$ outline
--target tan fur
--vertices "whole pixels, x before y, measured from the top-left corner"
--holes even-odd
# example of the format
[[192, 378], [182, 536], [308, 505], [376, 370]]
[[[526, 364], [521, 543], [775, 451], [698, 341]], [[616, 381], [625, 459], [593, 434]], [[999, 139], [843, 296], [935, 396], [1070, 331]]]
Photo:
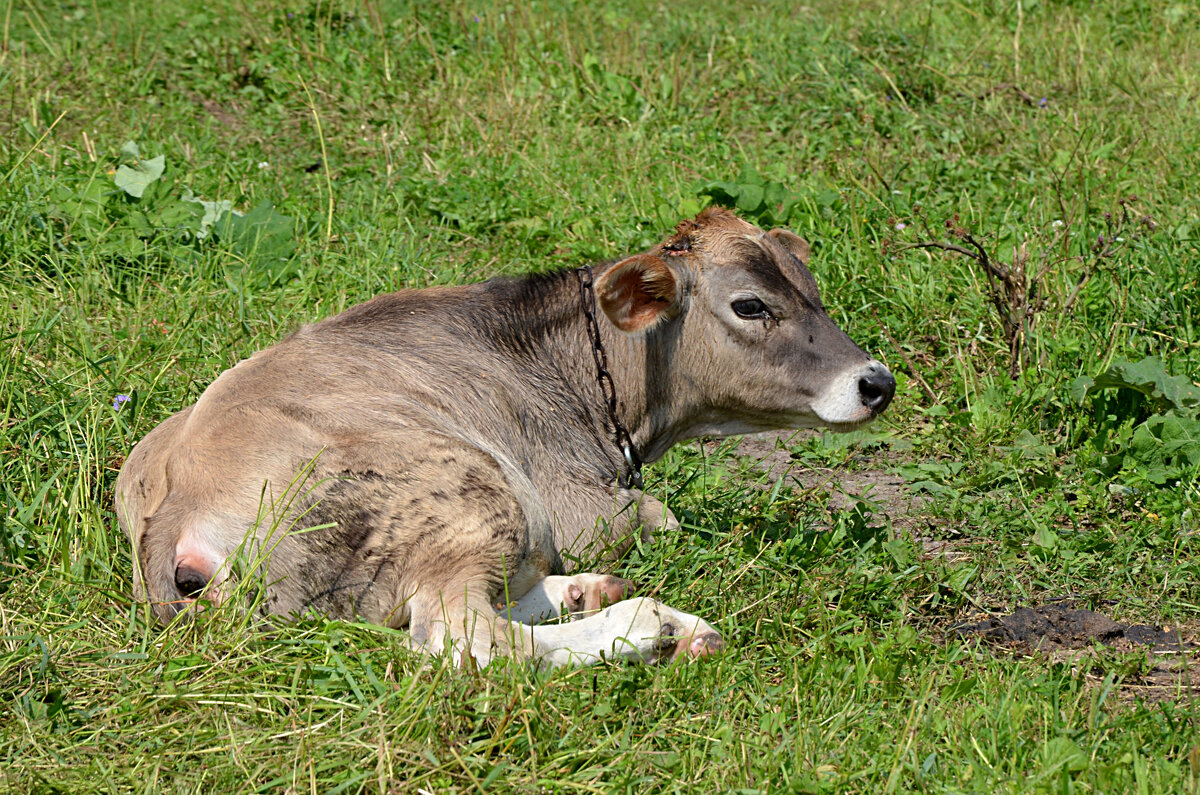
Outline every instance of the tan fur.
[[[564, 554], [614, 559], [653, 528], [679, 526], [659, 501], [613, 483], [621, 465], [598, 386], [574, 272], [385, 295], [304, 329], [223, 373], [195, 403], [157, 426], [133, 449], [118, 478], [115, 501], [119, 522], [135, 550], [134, 588], [164, 622], [196, 601], [251, 600], [267, 613], [287, 616], [308, 612], [409, 627], [415, 642], [430, 650], [449, 646], [485, 660], [496, 652], [573, 660], [569, 643], [588, 660], [631, 631], [683, 633], [665, 645], [646, 635], [628, 655], [655, 660], [667, 651], [699, 656], [719, 647], [719, 636], [704, 622], [651, 601], [595, 614], [575, 628], [529, 628], [496, 614], [496, 605], [518, 599], [548, 577], [565, 573]], [[864, 409], [855, 394], [832, 393], [828, 384], [874, 378], [889, 391], [887, 370], [864, 354], [827, 318], [794, 238], [767, 235], [728, 212], [710, 208], [651, 251], [595, 269], [602, 332], [622, 417], [642, 458], [651, 462], [683, 437], [831, 423], [848, 426], [868, 421], [891, 397]], [[555, 597], [596, 611], [598, 598], [576, 599], [598, 579], [543, 586], [538, 613], [552, 613]], [[765, 321], [734, 316], [730, 301], [761, 295], [774, 309]]]

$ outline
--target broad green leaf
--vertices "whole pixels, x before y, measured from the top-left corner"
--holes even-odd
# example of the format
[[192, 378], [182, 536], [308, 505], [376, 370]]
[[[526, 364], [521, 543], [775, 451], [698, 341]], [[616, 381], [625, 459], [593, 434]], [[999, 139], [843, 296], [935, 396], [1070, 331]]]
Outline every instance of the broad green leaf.
[[725, 205], [735, 201], [740, 192], [740, 186], [736, 183], [725, 181], [717, 181], [706, 184], [699, 192], [702, 195], [706, 195], [711, 197], [720, 204]]
[[1074, 403], [1079, 404], [1090, 394], [1095, 383], [1095, 379], [1089, 376], [1080, 376], [1072, 381], [1069, 387], [1069, 393], [1071, 398]]
[[207, 201], [191, 196], [186, 196], [183, 201], [199, 204], [203, 207], [203, 214], [200, 220], [197, 236], [201, 240], [207, 237], [213, 225], [226, 213], [233, 213], [231, 200]]
[[121, 165], [114, 176], [114, 183], [129, 195], [140, 199], [144, 194], [148, 186], [161, 177], [165, 169], [165, 155], [147, 160], [134, 159], [131, 163]]
[[1011, 449], [1013, 453], [1023, 459], [1042, 460], [1051, 458], [1055, 453], [1055, 448], [1042, 442], [1039, 438], [1026, 429], [1022, 429], [1018, 434]]
[[745, 164], [742, 169], [736, 181], [743, 186], [752, 185], [763, 186], [764, 180], [761, 174], [751, 164]]
[[693, 217], [700, 213], [703, 208], [700, 202], [690, 198], [686, 198], [680, 201], [677, 210], [679, 216], [683, 218], [688, 218]]
[[1033, 538], [1034, 544], [1038, 547], [1049, 550], [1055, 549], [1059, 545], [1060, 537], [1052, 530], [1046, 527], [1039, 527]]
[[737, 198], [737, 208], [748, 213], [755, 211], [762, 205], [764, 196], [764, 190], [761, 185], [751, 184], [744, 184], [740, 186], [740, 192]]
[[1093, 379], [1082, 377], [1075, 380], [1070, 387], [1072, 398], [1079, 402], [1092, 393], [1102, 389], [1131, 389], [1146, 395], [1161, 409], [1174, 409], [1195, 413], [1200, 407], [1200, 389], [1185, 377], [1169, 375], [1162, 361], [1156, 357], [1147, 357], [1135, 363], [1117, 360], [1107, 371]]
[[1168, 413], [1161, 415], [1154, 415], [1135, 428], [1121, 465], [1124, 470], [1136, 473], [1152, 483], [1161, 485], [1184, 476], [1200, 463], [1200, 420]]
[[293, 235], [294, 219], [276, 212], [272, 203], [264, 201], [243, 216], [230, 211], [223, 214], [213, 227], [213, 232], [221, 240], [230, 243], [250, 261], [252, 265], [265, 266], [290, 257], [296, 246], [296, 241]]
[[74, 189], [63, 186], [58, 187], [53, 194], [53, 198], [70, 221], [79, 222], [83, 228], [93, 232], [105, 224], [104, 203], [106, 196], [112, 189], [106, 180], [96, 178], [90, 180], [80, 189]]
[[978, 567], [965, 565], [954, 567], [949, 573], [944, 583], [945, 587], [955, 593], [962, 593], [966, 591], [968, 585], [974, 578], [978, 571]]
[[818, 206], [828, 208], [832, 208], [841, 203], [842, 196], [837, 190], [831, 189], [825, 189], [815, 193], [815, 200]]
[[1164, 454], [1186, 460], [1189, 465], [1195, 465], [1200, 464], [1200, 421], [1172, 414], [1168, 414], [1162, 417], [1162, 421], [1158, 436], [1162, 439]]
[[788, 199], [789, 194], [785, 186], [781, 183], [772, 181], [767, 183], [764, 187], [764, 200], [770, 208], [774, 208], [784, 203]]
[[191, 230], [199, 236], [199, 231], [205, 210], [196, 203], [183, 200], [172, 200], [149, 215], [151, 223], [160, 229], [175, 230]]

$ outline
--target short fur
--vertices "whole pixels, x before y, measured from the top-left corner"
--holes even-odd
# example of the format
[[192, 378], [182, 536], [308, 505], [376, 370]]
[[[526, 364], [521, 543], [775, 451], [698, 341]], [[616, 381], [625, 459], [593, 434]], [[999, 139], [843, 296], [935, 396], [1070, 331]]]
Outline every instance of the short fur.
[[[614, 483], [622, 465], [597, 382], [575, 271], [384, 295], [308, 327], [224, 372], [192, 406], [165, 420], [133, 449], [117, 480], [116, 511], [136, 554], [135, 590], [164, 622], [202, 597], [213, 603], [230, 599], [242, 582], [261, 577], [266, 612], [287, 616], [310, 611], [409, 628], [416, 644], [435, 651], [447, 642], [484, 660], [500, 651], [563, 662], [595, 659], [616, 648], [639, 618], [654, 614], [645, 632], [675, 632], [670, 644], [651, 639], [636, 648], [636, 658], [705, 653], [720, 646], [718, 635], [702, 621], [647, 599], [586, 618], [572, 628], [532, 630], [495, 612], [497, 606], [537, 592], [537, 615], [559, 594], [568, 610], [590, 592], [589, 612], [625, 595], [625, 585], [597, 590], [599, 580], [545, 580], [566, 573], [568, 556], [620, 556], [637, 534], [677, 523], [660, 501]], [[767, 235], [724, 210], [710, 208], [648, 252], [595, 268], [602, 335], [620, 402], [620, 415], [643, 459], [651, 462], [683, 438], [823, 424], [849, 429], [875, 416], [891, 398], [892, 377], [837, 329], [821, 307], [815, 283], [799, 256], [808, 246], [793, 235]], [[762, 321], [736, 316], [729, 306], [744, 295], [760, 297], [772, 310]], [[864, 380], [886, 395], [868, 398]]]

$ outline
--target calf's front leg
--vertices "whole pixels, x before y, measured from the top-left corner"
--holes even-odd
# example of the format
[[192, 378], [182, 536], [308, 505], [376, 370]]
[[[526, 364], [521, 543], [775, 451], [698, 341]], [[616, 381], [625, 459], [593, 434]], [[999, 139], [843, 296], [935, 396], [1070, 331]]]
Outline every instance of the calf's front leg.
[[551, 501], [550, 512], [556, 531], [557, 544], [567, 561], [568, 572], [572, 569], [571, 560], [616, 562], [626, 555], [639, 539], [645, 544], [657, 532], [669, 533], [679, 528], [679, 524], [671, 511], [661, 501], [637, 489], [591, 487], [582, 489], [577, 485], [553, 493], [563, 495]]

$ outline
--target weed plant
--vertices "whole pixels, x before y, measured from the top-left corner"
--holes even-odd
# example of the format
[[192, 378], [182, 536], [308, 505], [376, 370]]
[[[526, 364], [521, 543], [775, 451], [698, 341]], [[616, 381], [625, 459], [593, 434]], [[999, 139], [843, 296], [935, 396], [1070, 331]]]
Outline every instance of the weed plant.
[[[946, 628], [975, 614], [1066, 597], [1121, 619], [1196, 630], [1200, 602], [1199, 461], [1200, 10], [1185, 0], [659, 3], [187, 0], [155, 4], [10, 1], [3, 6], [0, 90], [0, 786], [17, 793], [116, 792], [1196, 792], [1200, 781], [1194, 693], [1186, 676], [1174, 687], [1146, 686], [1142, 659], [1101, 649], [1081, 658], [1006, 654], [957, 639]], [[297, 327], [385, 291], [582, 264], [639, 250], [712, 201], [765, 225], [786, 225], [813, 242], [813, 266], [833, 318], [898, 374], [897, 402], [871, 430], [848, 437], [804, 435], [781, 441], [766, 471], [731, 442], [682, 446], [648, 471], [648, 490], [672, 504], [684, 527], [636, 550], [620, 569], [646, 592], [715, 622], [731, 650], [703, 664], [656, 668], [612, 666], [544, 673], [502, 661], [476, 673], [415, 656], [394, 630], [309, 619], [265, 632], [224, 613], [161, 629], [131, 597], [131, 553], [110, 509], [113, 480], [131, 445], [230, 366]], [[898, 492], [839, 484], [900, 482]]]

